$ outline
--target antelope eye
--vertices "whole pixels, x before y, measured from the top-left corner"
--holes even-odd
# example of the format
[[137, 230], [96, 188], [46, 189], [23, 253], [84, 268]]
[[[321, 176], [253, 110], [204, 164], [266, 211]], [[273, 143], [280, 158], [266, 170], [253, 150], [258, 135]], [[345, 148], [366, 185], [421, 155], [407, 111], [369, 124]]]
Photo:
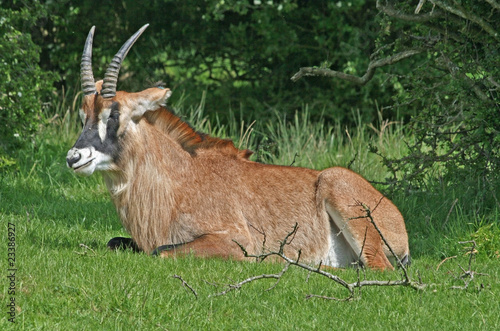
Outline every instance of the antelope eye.
[[120, 114], [119, 114], [118, 110], [113, 110], [110, 115], [110, 119], [116, 120], [118, 119]]

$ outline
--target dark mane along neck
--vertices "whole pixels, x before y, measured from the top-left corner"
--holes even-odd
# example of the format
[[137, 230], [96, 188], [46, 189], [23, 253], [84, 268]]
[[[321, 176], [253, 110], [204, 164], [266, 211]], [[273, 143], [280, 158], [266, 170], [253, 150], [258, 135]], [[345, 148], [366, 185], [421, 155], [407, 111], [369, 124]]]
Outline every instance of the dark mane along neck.
[[253, 153], [249, 150], [240, 150], [236, 148], [231, 140], [212, 137], [206, 134], [195, 131], [190, 125], [183, 121], [166, 108], [162, 107], [157, 110], [145, 113], [145, 119], [163, 132], [167, 134], [180, 144], [182, 148], [195, 157], [197, 149], [214, 149], [223, 154], [233, 156], [237, 158], [248, 159]]

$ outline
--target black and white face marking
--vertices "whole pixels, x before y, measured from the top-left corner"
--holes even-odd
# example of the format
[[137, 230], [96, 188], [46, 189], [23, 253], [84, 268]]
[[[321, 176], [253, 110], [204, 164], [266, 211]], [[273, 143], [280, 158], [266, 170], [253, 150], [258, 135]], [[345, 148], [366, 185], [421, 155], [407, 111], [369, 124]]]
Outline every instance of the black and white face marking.
[[94, 112], [87, 113], [81, 110], [80, 114], [83, 124], [82, 132], [75, 144], [67, 153], [67, 165], [71, 168], [78, 174], [84, 176], [90, 176], [95, 171], [104, 171], [112, 169], [118, 157], [119, 151], [118, 133], [120, 112], [119, 114], [120, 105], [114, 101], [110, 108], [104, 108], [97, 114]]

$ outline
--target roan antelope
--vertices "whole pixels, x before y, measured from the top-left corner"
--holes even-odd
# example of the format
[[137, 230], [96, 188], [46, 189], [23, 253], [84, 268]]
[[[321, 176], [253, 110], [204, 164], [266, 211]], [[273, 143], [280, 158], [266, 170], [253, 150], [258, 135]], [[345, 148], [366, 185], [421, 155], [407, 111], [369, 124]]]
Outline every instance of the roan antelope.
[[393, 268], [394, 258], [359, 204], [360, 201], [372, 211], [372, 217], [397, 256], [405, 263], [409, 262], [408, 238], [403, 217], [394, 204], [359, 175], [345, 168], [335, 167], [320, 171], [297, 167], [260, 164], [249, 160], [250, 151], [237, 149], [231, 141], [211, 137], [197, 132], [166, 108], [166, 102], [171, 94], [171, 90], [154, 87], [135, 93], [116, 91], [119, 69], [126, 54], [148, 25], [145, 25], [128, 40], [114, 57], [105, 74], [104, 80], [95, 82], [91, 66], [94, 26], [88, 34], [81, 61], [81, 80], [84, 97], [80, 112], [83, 124], [82, 133], [67, 155], [67, 165], [80, 175], [89, 176], [95, 171], [101, 172], [123, 225], [132, 238], [114, 238], [107, 244], [112, 248], [127, 244], [145, 252], [156, 252], [163, 256], [191, 253], [202, 257], [216, 256], [243, 259], [243, 253], [235, 241], [245, 247], [249, 253], [261, 254], [264, 238], [267, 248], [275, 250], [297, 222], [298, 229], [292, 242], [284, 251], [290, 257], [295, 256], [300, 248], [302, 261], [336, 267], [345, 267], [361, 258], [361, 262], [367, 267], [379, 269]]

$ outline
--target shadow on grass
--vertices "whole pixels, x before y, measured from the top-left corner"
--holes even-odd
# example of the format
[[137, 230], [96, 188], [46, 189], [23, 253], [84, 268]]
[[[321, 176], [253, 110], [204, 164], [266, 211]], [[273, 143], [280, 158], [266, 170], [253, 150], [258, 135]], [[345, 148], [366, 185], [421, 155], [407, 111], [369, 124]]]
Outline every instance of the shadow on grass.
[[45, 247], [51, 249], [69, 249], [80, 251], [79, 243], [83, 243], [90, 248], [95, 249], [106, 247], [107, 241], [112, 237], [124, 232], [111, 200], [103, 194], [97, 194], [87, 187], [91, 182], [82, 187], [77, 183], [72, 186], [47, 184], [48, 179], [40, 180], [39, 175], [32, 180], [25, 180], [16, 175], [9, 175], [0, 180], [0, 216], [8, 222], [14, 222], [18, 230], [17, 234], [20, 245], [36, 248]]

